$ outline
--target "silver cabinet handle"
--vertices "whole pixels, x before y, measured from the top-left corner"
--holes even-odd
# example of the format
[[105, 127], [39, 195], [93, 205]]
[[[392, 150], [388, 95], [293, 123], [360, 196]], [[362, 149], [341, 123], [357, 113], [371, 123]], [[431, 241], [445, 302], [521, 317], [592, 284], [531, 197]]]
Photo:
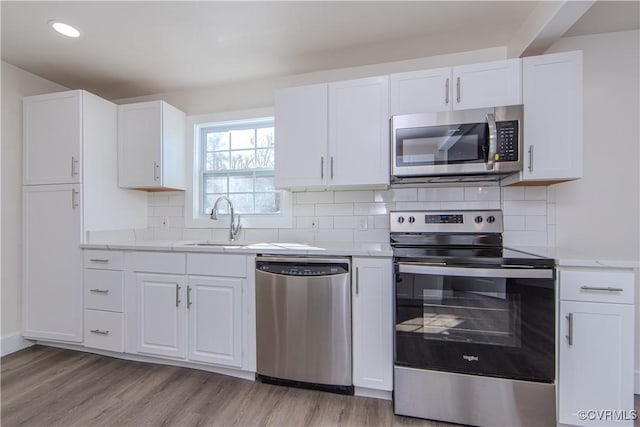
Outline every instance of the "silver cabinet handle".
[[154, 166], [154, 181], [158, 182], [160, 181], [159, 168], [160, 166], [158, 162], [155, 161], [153, 162]]
[[489, 132], [489, 146], [487, 164], [486, 166], [487, 170], [493, 170], [495, 162], [495, 157], [497, 150], [497, 130], [495, 118], [494, 113], [490, 113], [486, 115], [486, 120], [488, 124]]
[[189, 286], [187, 286], [187, 309], [190, 309], [190, 307], [192, 304], [190, 295], [192, 291], [192, 288]]
[[178, 284], [176, 284], [175, 297], [176, 303], [176, 307], [179, 307], [179, 305], [181, 301], [179, 298], [179, 292], [181, 288]]
[[596, 291], [615, 292], [623, 292], [624, 290], [623, 288], [607, 287], [595, 287], [583, 285], [583, 286], [579, 287], [583, 290], [588, 291]]
[[330, 178], [333, 179], [334, 177], [334, 158], [335, 157], [331, 156], [330, 163]]
[[75, 209], [79, 207], [78, 197], [79, 195], [79, 191], [77, 190], [72, 190], [71, 195], [71, 201], [72, 209]]
[[97, 329], [93, 329], [95, 330], [90, 330], [90, 332], [95, 334], [102, 335], [109, 335], [109, 331], [108, 330], [104, 331]]
[[457, 103], [459, 103], [461, 102], [461, 78], [459, 77], [457, 77], [456, 88], [457, 86], [457, 99], [456, 97]]
[[111, 291], [108, 290], [98, 289], [91, 289], [90, 292], [94, 293], [107, 294]]
[[356, 290], [355, 288], [356, 295], [359, 294], [359, 267], [356, 267]]
[[446, 79], [445, 90], [445, 104], [449, 105], [449, 93], [450, 79], [448, 78]]
[[529, 162], [528, 169], [531, 174], [533, 171], [533, 145], [530, 145], [528, 150], [529, 158]]
[[321, 156], [321, 179], [324, 179], [324, 158], [325, 157]]
[[91, 259], [88, 261], [99, 263], [108, 263], [109, 261], [109, 259]]
[[566, 337], [568, 341], [569, 346], [573, 346], [573, 335], [574, 321], [574, 317], [573, 313], [569, 313], [566, 317], [569, 323], [569, 327], [568, 334]]
[[77, 176], [79, 173], [79, 168], [76, 167], [79, 165], [79, 160], [72, 156], [71, 159], [71, 176]]

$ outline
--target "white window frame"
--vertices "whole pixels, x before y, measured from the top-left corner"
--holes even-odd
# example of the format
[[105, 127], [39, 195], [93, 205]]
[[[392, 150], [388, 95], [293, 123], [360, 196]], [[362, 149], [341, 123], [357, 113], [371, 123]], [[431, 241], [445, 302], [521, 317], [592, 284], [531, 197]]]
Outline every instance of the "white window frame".
[[[187, 116], [187, 142], [187, 186], [185, 194], [185, 228], [229, 228], [229, 215], [219, 215], [219, 220], [212, 220], [200, 213], [201, 197], [200, 185], [201, 186], [199, 169], [201, 148], [201, 129], [215, 125], [228, 124], [253, 120], [261, 120], [274, 116], [274, 108], [262, 108], [256, 109], [191, 116]], [[280, 190], [280, 214], [250, 215], [241, 215], [241, 223], [243, 228], [292, 228], [293, 219], [292, 210], [292, 201], [291, 192], [284, 190]]]

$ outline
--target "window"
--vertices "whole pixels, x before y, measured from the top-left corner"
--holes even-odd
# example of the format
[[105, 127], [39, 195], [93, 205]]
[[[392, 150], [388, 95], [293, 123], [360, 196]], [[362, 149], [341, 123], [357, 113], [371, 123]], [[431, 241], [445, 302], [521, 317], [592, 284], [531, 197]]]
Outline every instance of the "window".
[[[233, 203], [235, 211], [243, 215], [262, 214], [278, 214], [280, 210], [280, 193], [274, 186], [274, 132], [273, 119], [256, 121], [238, 122], [227, 124], [213, 125], [201, 128], [201, 162], [202, 216], [210, 213], [215, 201], [222, 196], [228, 196]], [[219, 206], [219, 213], [228, 213], [228, 206], [226, 203]]]

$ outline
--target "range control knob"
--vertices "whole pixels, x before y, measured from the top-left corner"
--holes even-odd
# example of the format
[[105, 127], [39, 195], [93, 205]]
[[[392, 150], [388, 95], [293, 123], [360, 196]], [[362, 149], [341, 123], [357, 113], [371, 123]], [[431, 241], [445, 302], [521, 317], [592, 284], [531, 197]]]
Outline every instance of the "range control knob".
[[474, 222], [478, 224], [482, 223], [483, 219], [482, 216], [477, 216], [474, 218]]
[[495, 217], [493, 216], [488, 216], [486, 220], [487, 223], [491, 223], [490, 224], [495, 222]]
[[412, 216], [411, 215], [408, 219], [408, 221], [411, 225], [412, 224], [415, 222], [415, 218]]
[[403, 216], [399, 216], [397, 219], [397, 222], [401, 224], [404, 223], [405, 220]]

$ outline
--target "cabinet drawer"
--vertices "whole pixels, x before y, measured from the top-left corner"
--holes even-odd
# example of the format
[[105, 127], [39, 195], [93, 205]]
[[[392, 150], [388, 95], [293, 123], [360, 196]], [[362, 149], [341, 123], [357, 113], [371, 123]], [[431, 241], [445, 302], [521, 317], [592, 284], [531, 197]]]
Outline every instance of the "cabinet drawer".
[[570, 270], [560, 269], [560, 300], [567, 300], [596, 302], [634, 304], [634, 274], [630, 271], [609, 271], [587, 270]]
[[83, 250], [83, 256], [84, 260], [83, 264], [85, 268], [101, 269], [120, 270], [124, 269], [124, 253], [120, 251], [98, 250]]
[[120, 352], [124, 352], [124, 318], [122, 313], [117, 313], [94, 310], [84, 310], [84, 346], [112, 351]]
[[164, 273], [171, 274], [185, 274], [186, 270], [186, 258], [184, 253], [150, 252], [138, 252], [130, 252], [130, 266], [133, 271], [142, 272]]
[[187, 273], [194, 275], [220, 276], [233, 277], [246, 277], [246, 261], [247, 257], [245, 255], [227, 254], [187, 254]]
[[88, 309], [93, 309], [119, 312], [123, 312], [123, 271], [99, 270], [85, 269], [83, 273], [84, 293], [84, 307]]

